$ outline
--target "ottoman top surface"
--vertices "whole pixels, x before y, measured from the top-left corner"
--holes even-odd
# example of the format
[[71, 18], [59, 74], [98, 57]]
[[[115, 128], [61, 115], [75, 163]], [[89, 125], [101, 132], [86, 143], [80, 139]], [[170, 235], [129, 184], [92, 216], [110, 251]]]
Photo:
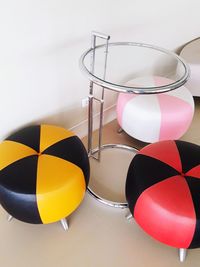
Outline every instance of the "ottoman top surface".
[[[21, 190], [28, 190], [32, 188], [32, 185], [30, 181], [32, 176], [35, 177], [40, 173], [40, 169], [49, 171], [48, 177], [52, 175], [52, 171], [59, 173], [62, 169], [58, 166], [65, 164], [67, 169], [77, 169], [77, 171], [83, 172], [87, 185], [89, 177], [88, 166], [85, 166], [88, 161], [86, 151], [80, 139], [72, 132], [58, 126], [41, 124], [43, 125], [39, 125], [29, 126], [15, 132], [6, 138], [0, 145], [0, 159], [1, 157], [0, 166], [1, 184], [4, 182], [8, 187], [13, 186], [17, 190], [14, 182], [9, 182], [15, 178]], [[13, 174], [13, 179], [5, 179], [5, 173]], [[48, 186], [52, 187], [52, 185], [45, 182], [45, 190], [48, 190]], [[56, 178], [56, 174], [53, 184], [59, 184], [59, 180]], [[65, 182], [66, 178], [60, 182]], [[44, 176], [43, 172], [42, 176]], [[35, 178], [33, 178], [34, 182]]]

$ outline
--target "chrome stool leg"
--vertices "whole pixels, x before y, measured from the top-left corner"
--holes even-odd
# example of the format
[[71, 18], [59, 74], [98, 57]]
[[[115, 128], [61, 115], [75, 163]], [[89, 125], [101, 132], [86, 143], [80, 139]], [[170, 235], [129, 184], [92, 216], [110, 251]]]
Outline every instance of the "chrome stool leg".
[[129, 214], [125, 214], [127, 215], [125, 216], [128, 221], [130, 221], [133, 217], [131, 213], [127, 213]]
[[69, 227], [68, 226], [67, 220], [64, 218], [60, 220], [61, 224], [65, 231], [68, 230]]
[[117, 131], [118, 134], [121, 134], [123, 131], [124, 130], [120, 127]]
[[9, 223], [13, 218], [13, 216], [9, 214], [8, 213], [7, 220]]
[[183, 248], [180, 248], [179, 251], [179, 258], [180, 262], [184, 262], [187, 254], [187, 249]]

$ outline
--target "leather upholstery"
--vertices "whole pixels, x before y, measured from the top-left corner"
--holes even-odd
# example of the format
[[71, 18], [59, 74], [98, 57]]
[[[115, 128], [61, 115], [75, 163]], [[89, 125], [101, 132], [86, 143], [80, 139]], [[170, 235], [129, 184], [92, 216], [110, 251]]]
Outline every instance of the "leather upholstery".
[[133, 159], [129, 167], [126, 184], [126, 196], [130, 211], [139, 225], [151, 236], [165, 244], [179, 248], [195, 248], [200, 247], [200, 147], [194, 144], [182, 141], [161, 141], [144, 147]]
[[84, 196], [89, 180], [89, 163], [87, 153], [80, 139], [71, 132], [65, 129], [56, 126], [48, 125], [38, 125], [24, 128], [7, 137], [0, 145], [0, 203], [10, 215], [20, 220], [30, 223], [49, 223], [54, 222], [66, 217], [78, 207]]

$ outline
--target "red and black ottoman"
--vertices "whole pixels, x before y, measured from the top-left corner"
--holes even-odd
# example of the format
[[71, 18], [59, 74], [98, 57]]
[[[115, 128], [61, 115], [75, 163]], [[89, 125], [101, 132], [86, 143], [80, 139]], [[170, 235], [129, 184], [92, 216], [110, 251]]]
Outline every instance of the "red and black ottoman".
[[5, 139], [0, 145], [0, 203], [10, 215], [9, 219], [13, 217], [25, 222], [36, 224], [45, 224], [60, 221], [66, 231], [68, 226], [65, 218], [73, 212], [79, 205], [82, 201], [89, 181], [89, 162], [87, 153], [80, 139], [71, 132], [63, 128], [51, 125], [38, 125], [24, 128], [14, 133]]
[[126, 185], [126, 197], [130, 211], [137, 222], [142, 228], [146, 232], [154, 238], [170, 246], [179, 248], [179, 255], [182, 262], [185, 258], [187, 248], [196, 248], [200, 247], [200, 146], [190, 143], [182, 141], [161, 141], [144, 147], [133, 159], [128, 170]]

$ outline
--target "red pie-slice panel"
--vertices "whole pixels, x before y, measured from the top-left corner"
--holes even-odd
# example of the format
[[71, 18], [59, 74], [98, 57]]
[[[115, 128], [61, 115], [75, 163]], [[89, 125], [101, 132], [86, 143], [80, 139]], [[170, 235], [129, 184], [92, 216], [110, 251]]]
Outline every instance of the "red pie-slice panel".
[[168, 141], [163, 141], [148, 145], [141, 149], [139, 153], [142, 154], [155, 158], [169, 165], [178, 171], [178, 172], [182, 172], [182, 166], [180, 156], [175, 142], [170, 140], [166, 140]]
[[197, 166], [188, 171], [188, 172], [184, 175], [189, 176], [197, 178], [200, 178], [200, 165]]
[[187, 183], [184, 177], [178, 175], [164, 180], [150, 187], [143, 192], [139, 197], [135, 206], [134, 212], [134, 216], [139, 225], [150, 235], [156, 239], [166, 244], [179, 248], [188, 248], [193, 238], [194, 233], [196, 224], [196, 217], [193, 202], [189, 188]]

